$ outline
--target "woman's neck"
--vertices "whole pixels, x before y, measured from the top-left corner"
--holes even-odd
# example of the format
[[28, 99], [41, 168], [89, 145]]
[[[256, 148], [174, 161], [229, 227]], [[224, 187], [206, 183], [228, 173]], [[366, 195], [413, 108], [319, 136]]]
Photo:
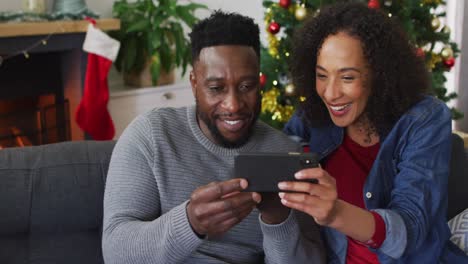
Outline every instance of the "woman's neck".
[[364, 147], [368, 147], [377, 144], [380, 140], [379, 136], [377, 132], [373, 126], [367, 121], [360, 120], [348, 126], [345, 130], [347, 135], [355, 142], [360, 145]]

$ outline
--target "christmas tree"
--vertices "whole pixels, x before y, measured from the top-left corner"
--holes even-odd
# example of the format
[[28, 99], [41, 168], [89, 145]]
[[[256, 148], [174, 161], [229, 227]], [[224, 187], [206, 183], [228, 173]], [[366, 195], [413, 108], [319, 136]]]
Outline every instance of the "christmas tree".
[[[340, 1], [332, 0], [290, 0], [268, 1], [264, 0], [263, 5], [266, 9], [264, 19], [267, 32], [268, 47], [262, 47], [261, 54], [261, 66], [260, 83], [264, 89], [262, 103], [262, 110], [260, 118], [274, 127], [281, 128], [294, 112], [298, 102], [305, 99], [296, 96], [296, 90], [291, 81], [288, 67], [293, 33], [306, 17], [316, 15], [324, 6]], [[459, 53], [456, 43], [449, 41], [450, 29], [447, 25], [442, 25], [441, 21], [446, 15], [443, 9], [445, 2], [441, 0], [414, 0], [410, 1], [398, 0], [354, 0], [360, 2], [366, 2], [369, 8], [381, 9], [392, 19], [396, 19], [406, 31], [418, 55], [425, 58], [426, 65], [432, 79], [432, 93], [445, 103], [457, 97], [456, 93], [448, 93], [445, 87], [446, 78], [443, 74], [451, 70]], [[454, 120], [460, 118], [464, 115], [452, 107], [452, 116]]]

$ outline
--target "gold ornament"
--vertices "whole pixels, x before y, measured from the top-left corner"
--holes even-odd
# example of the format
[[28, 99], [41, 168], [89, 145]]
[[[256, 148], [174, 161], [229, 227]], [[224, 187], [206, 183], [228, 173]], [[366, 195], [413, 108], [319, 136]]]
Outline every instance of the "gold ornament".
[[264, 113], [268, 112], [273, 113], [277, 110], [278, 103], [277, 102], [277, 98], [280, 94], [280, 92], [278, 88], [274, 87], [273, 88], [263, 93], [262, 101], [261, 112]]
[[279, 111], [275, 111], [273, 112], [267, 112], [265, 113], [270, 113], [272, 114], [272, 118], [270, 119], [274, 120], [278, 119], [280, 116], [279, 117], [280, 113]]
[[271, 46], [268, 50], [269, 54], [273, 57], [274, 57], [275, 59], [278, 54], [278, 50], [274, 48], [271, 48]]
[[275, 35], [269, 33], [268, 36], [268, 43], [270, 47], [275, 47], [276, 49], [279, 45], [279, 41]]
[[294, 107], [290, 105], [282, 106], [284, 105], [278, 105], [276, 111], [272, 112], [273, 113], [272, 118], [272, 120], [277, 120], [280, 122], [285, 122], [289, 120], [292, 116], [294, 112]]
[[295, 13], [295, 18], [300, 21], [304, 20], [306, 18], [307, 14], [307, 10], [303, 4], [301, 5], [297, 5], [296, 9], [294, 15]]
[[430, 59], [431, 60], [427, 61], [427, 68], [432, 71], [432, 68], [433, 70], [438, 62], [439, 64], [442, 60], [441, 56], [440, 56], [437, 54], [432, 52], [431, 55]]
[[294, 112], [294, 107], [290, 105], [284, 106], [278, 103], [277, 99], [280, 95], [280, 91], [277, 87], [273, 87], [273, 88], [267, 91], [262, 93], [262, 102], [261, 113], [272, 113], [272, 120], [277, 120], [280, 122], [285, 122], [289, 120], [292, 116]]
[[440, 22], [439, 18], [435, 17], [434, 17], [431, 22], [431, 26], [433, 30], [437, 30], [440, 26], [441, 23]]
[[293, 96], [295, 93], [295, 86], [291, 83], [290, 83], [286, 85], [285, 88], [285, 95], [289, 96]]
[[451, 31], [450, 27], [446, 26], [444, 26], [442, 30], [442, 32], [446, 34], [450, 34], [451, 32]]
[[285, 106], [284, 113], [284, 120], [285, 122], [289, 120], [293, 115], [294, 113], [294, 107], [290, 105], [286, 105], [288, 106]]
[[272, 15], [273, 16], [271, 8], [268, 8], [265, 14], [264, 21], [265, 21], [265, 25], [268, 25], [272, 19]]
[[284, 110], [283, 106], [279, 105], [277, 110], [273, 113], [272, 118], [273, 120], [277, 120], [281, 122], [283, 122], [284, 118]]
[[442, 49], [441, 54], [442, 58], [447, 59], [453, 57], [453, 51], [450, 46], [447, 46]]
[[277, 55], [278, 57], [279, 50], [278, 52], [279, 40], [272, 34], [268, 33], [268, 41], [269, 47], [268, 51], [271, 56], [275, 58]]
[[272, 120], [276, 120], [280, 121], [282, 118], [281, 111], [277, 110], [276, 112], [275, 110], [272, 116]]

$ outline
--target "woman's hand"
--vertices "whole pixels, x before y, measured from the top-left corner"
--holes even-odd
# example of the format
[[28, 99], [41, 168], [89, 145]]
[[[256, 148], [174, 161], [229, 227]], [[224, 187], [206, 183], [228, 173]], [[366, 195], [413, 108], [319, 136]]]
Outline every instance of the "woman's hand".
[[295, 174], [295, 178], [299, 180], [316, 179], [318, 180], [318, 184], [306, 182], [281, 182], [277, 185], [281, 190], [290, 192], [280, 192], [279, 194], [282, 204], [286, 206], [306, 213], [313, 217], [318, 224], [328, 226], [335, 220], [339, 210], [338, 207], [338, 198], [335, 179], [329, 175], [326, 171], [321, 168], [312, 168], [299, 171]]
[[318, 224], [324, 226], [329, 226], [354, 239], [363, 242], [368, 241], [373, 235], [375, 231], [375, 223], [373, 215], [368, 211], [348, 203], [338, 198], [335, 179], [329, 175], [326, 171], [320, 168], [303, 169], [294, 175], [298, 180], [313, 179], [318, 179], [317, 184], [305, 182], [282, 182], [278, 185], [280, 189], [288, 192], [280, 192], [281, 202], [286, 206], [306, 213], [313, 217]]

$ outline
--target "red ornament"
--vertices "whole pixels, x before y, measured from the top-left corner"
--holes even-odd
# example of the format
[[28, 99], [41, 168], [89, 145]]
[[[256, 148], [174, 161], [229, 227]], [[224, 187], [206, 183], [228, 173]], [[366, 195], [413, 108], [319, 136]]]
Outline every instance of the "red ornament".
[[291, 0], [280, 0], [279, 3], [280, 6], [286, 9], [289, 8], [290, 4], [291, 4]]
[[259, 77], [259, 82], [261, 87], [265, 86], [266, 82], [267, 82], [267, 78], [266, 75], [261, 73]]
[[268, 27], [268, 31], [272, 34], [277, 34], [280, 30], [281, 25], [276, 22], [271, 22], [269, 26]]
[[443, 65], [444, 64], [446, 68], [450, 69], [454, 66], [455, 62], [455, 60], [452, 56], [451, 58], [449, 58], [443, 61]]
[[369, 8], [374, 9], [378, 9], [380, 8], [380, 4], [378, 0], [369, 0], [368, 5]]
[[422, 58], [425, 56], [425, 53], [423, 49], [421, 48], [417, 48], [416, 51], [416, 56]]

